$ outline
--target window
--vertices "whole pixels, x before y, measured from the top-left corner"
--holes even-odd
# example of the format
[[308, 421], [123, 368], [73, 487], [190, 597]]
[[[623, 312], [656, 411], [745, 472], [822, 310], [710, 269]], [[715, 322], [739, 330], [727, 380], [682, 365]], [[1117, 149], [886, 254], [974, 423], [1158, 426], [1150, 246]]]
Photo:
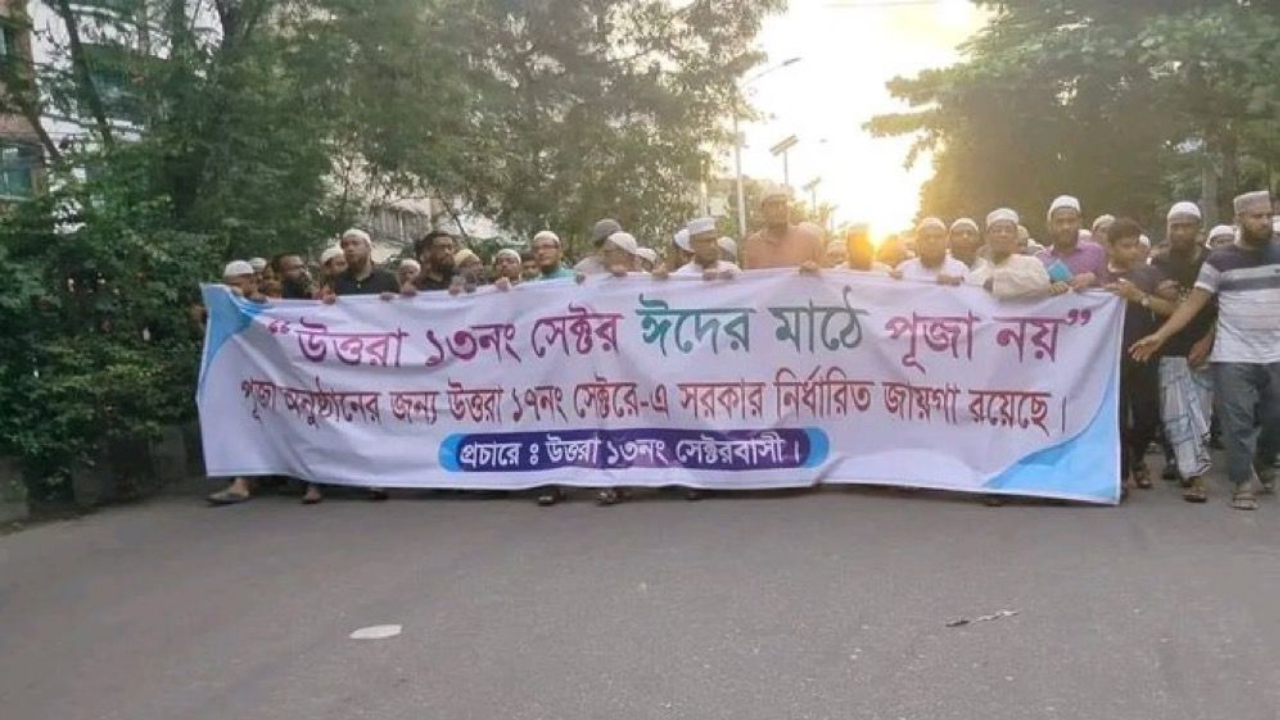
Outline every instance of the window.
[[17, 29], [0, 19], [0, 58], [6, 58], [19, 56], [20, 52]]
[[117, 120], [139, 122], [143, 116], [142, 98], [135, 85], [133, 69], [140, 60], [124, 47], [110, 45], [85, 44], [85, 53], [90, 69], [90, 75], [93, 85], [102, 101], [108, 115]]
[[30, 198], [34, 191], [35, 184], [34, 180], [36, 168], [40, 165], [40, 152], [35, 146], [15, 143], [0, 143], [0, 197], [11, 198]]

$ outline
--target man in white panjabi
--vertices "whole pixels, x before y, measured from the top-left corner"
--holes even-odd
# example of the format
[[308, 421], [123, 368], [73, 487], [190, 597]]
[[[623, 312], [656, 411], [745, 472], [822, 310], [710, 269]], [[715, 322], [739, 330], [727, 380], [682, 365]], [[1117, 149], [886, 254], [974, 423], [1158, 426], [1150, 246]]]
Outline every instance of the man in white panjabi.
[[672, 274], [677, 277], [690, 276], [700, 276], [706, 279], [722, 278], [727, 279], [740, 271], [737, 265], [722, 259], [722, 252], [718, 242], [715, 219], [708, 217], [691, 220], [687, 227], [690, 239], [690, 244], [693, 254], [693, 259]]
[[964, 263], [949, 256], [947, 251], [948, 239], [948, 227], [938, 218], [926, 218], [918, 227], [916, 235], [916, 249], [918, 256], [901, 263], [897, 268], [904, 279], [932, 281], [948, 285], [960, 285], [970, 270]]
[[991, 251], [990, 264], [972, 271], [966, 278], [968, 284], [982, 287], [998, 299], [1032, 299], [1059, 293], [1062, 287], [1055, 289], [1042, 262], [1035, 257], [1018, 254], [1018, 239], [1019, 217], [1015, 211], [1005, 208], [991, 211], [986, 220], [986, 238]]

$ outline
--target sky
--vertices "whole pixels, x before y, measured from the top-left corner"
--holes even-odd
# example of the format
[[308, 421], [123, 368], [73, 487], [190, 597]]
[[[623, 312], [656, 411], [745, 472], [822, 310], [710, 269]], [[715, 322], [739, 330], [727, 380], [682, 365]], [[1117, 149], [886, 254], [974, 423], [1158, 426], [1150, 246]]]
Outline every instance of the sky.
[[873, 115], [908, 109], [890, 96], [884, 84], [897, 75], [912, 75], [925, 68], [949, 66], [959, 58], [956, 47], [984, 24], [985, 14], [964, 0], [793, 0], [785, 13], [767, 19], [759, 39], [769, 58], [755, 73], [796, 56], [801, 61], [771, 73], [748, 86], [748, 98], [764, 119], [744, 126], [743, 174], [779, 182], [783, 181], [782, 159], [773, 157], [767, 149], [794, 133], [801, 142], [789, 152], [790, 182], [797, 189], [817, 176], [823, 179], [817, 190], [818, 201], [836, 204], [835, 222], [868, 222], [875, 237], [909, 227], [918, 207], [920, 185], [930, 176], [930, 160], [925, 156], [910, 172], [903, 167], [911, 139], [875, 139], [861, 127]]

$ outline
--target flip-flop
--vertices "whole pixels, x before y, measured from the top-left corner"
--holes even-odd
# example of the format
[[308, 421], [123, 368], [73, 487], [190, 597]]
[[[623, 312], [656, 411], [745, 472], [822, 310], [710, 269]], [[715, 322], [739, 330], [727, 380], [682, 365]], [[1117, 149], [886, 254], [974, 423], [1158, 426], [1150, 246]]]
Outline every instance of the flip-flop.
[[207, 497], [209, 504], [215, 507], [220, 507], [243, 503], [251, 499], [248, 494], [237, 493], [225, 490], [212, 494]]

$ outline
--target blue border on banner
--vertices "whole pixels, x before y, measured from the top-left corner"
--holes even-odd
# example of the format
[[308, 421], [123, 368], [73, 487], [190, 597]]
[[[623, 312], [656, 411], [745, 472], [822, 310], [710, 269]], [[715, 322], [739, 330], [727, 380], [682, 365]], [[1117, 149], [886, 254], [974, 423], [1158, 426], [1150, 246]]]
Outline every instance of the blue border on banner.
[[1013, 493], [1048, 493], [1088, 497], [1115, 503], [1119, 501], [1119, 451], [1118, 372], [1117, 367], [1112, 373], [1105, 395], [1092, 421], [1079, 435], [1065, 442], [1032, 453], [987, 482], [985, 488]]
[[226, 342], [252, 325], [254, 318], [266, 309], [267, 303], [253, 303], [236, 296], [223, 286], [215, 285], [203, 285], [202, 290], [203, 301], [208, 312], [206, 336], [197, 396], [197, 401], [203, 394], [208, 370], [213, 360]]

